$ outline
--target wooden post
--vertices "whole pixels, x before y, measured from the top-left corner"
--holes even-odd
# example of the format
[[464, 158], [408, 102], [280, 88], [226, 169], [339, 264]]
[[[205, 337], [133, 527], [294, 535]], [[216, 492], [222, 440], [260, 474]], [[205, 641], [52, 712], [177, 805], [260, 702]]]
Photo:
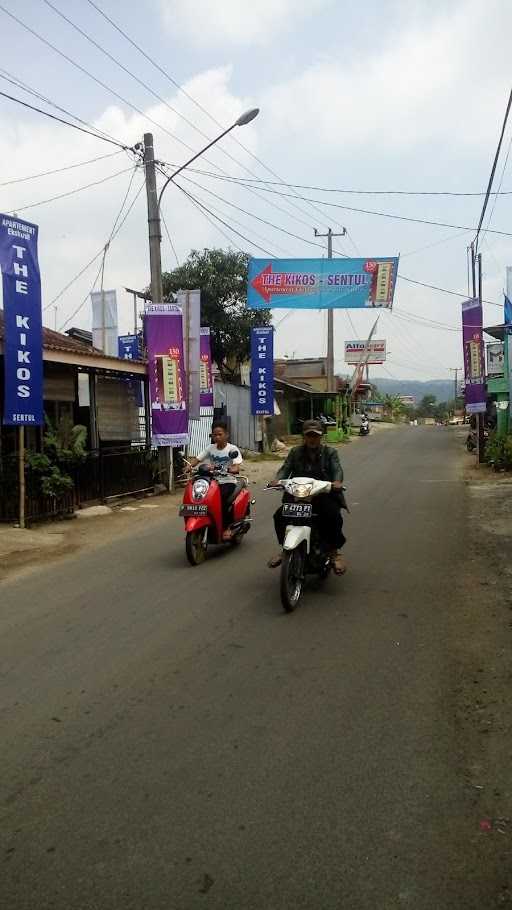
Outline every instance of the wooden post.
[[24, 529], [26, 527], [25, 516], [25, 497], [26, 493], [25, 488], [25, 429], [23, 425], [18, 428], [18, 440], [19, 476], [19, 527]]

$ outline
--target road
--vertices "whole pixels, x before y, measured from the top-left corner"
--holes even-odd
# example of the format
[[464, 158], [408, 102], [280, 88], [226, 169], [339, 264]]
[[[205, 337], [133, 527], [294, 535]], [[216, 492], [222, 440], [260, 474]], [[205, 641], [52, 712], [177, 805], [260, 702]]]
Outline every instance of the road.
[[366, 910], [501, 907], [504, 887], [479, 828], [474, 800], [462, 770], [468, 761], [455, 706], [466, 590], [452, 575], [465, 555], [466, 490], [461, 479], [461, 444], [448, 429], [406, 427], [371, 436], [341, 450], [353, 510], [346, 523], [349, 574], [309, 588], [299, 609], [292, 616], [281, 613], [277, 573], [264, 568], [273, 547], [270, 517], [276, 498], [259, 493], [254, 528], [240, 550], [219, 554], [195, 570], [184, 563], [181, 523], [155, 517], [136, 538], [125, 537], [0, 586], [1, 842], [0, 906], [6, 910], [279, 910], [304, 908]]

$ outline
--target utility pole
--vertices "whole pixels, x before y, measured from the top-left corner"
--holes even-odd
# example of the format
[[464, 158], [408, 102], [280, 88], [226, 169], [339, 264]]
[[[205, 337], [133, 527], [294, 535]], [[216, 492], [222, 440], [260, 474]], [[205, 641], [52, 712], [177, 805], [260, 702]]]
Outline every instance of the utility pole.
[[457, 404], [457, 400], [458, 394], [457, 396], [458, 386], [458, 378], [459, 368], [449, 368], [449, 372], [454, 373], [454, 417], [455, 413]]
[[[334, 391], [334, 335], [333, 308], [327, 309], [327, 378], [327, 392]], [[333, 237], [342, 237], [346, 235], [346, 230], [344, 227], [341, 233], [334, 233], [330, 227], [326, 233], [319, 233], [315, 227], [314, 232], [314, 237], [326, 237], [328, 248], [328, 259], [333, 259], [332, 242]]]
[[153, 135], [147, 132], [144, 136], [144, 160], [146, 183], [148, 214], [149, 241], [151, 283], [151, 297], [153, 303], [163, 303], [162, 273], [161, 266], [161, 226], [156, 181]]
[[[478, 298], [481, 305], [482, 299], [482, 260], [481, 253], [476, 254], [475, 242], [472, 242], [470, 247], [471, 257], [471, 269], [472, 287], [473, 299]], [[476, 413], [476, 418], [477, 454], [477, 463], [480, 464], [484, 463], [485, 457], [484, 418], [484, 414]]]

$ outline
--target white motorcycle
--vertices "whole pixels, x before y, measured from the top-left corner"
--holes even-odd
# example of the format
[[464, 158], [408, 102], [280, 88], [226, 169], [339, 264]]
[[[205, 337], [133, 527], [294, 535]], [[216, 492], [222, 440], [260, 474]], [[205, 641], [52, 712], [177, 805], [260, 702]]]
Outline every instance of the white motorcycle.
[[287, 521], [281, 568], [280, 585], [281, 602], [287, 613], [295, 610], [301, 596], [306, 574], [315, 574], [322, 578], [326, 578], [331, 570], [330, 556], [325, 545], [321, 540], [314, 519], [314, 497], [322, 493], [331, 493], [332, 483], [305, 477], [296, 477], [285, 480], [280, 480], [277, 485], [269, 489], [281, 489], [293, 497], [294, 501], [282, 503], [282, 515]]

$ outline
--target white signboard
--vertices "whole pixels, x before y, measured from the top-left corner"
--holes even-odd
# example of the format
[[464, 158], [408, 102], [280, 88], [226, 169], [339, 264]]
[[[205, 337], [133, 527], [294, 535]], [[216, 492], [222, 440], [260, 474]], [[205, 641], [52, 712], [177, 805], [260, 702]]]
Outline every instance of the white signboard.
[[109, 356], [118, 357], [118, 323], [116, 290], [111, 290], [91, 292], [93, 346]]
[[[366, 341], [360, 341], [349, 341], [345, 342], [345, 363], [355, 365], [364, 359], [368, 365], [383, 364], [386, 360], [386, 340], [372, 340], [368, 346]], [[369, 352], [368, 357], [365, 352], [368, 350]]]
[[487, 375], [490, 378], [504, 375], [504, 343], [500, 342], [487, 344], [486, 349]]

